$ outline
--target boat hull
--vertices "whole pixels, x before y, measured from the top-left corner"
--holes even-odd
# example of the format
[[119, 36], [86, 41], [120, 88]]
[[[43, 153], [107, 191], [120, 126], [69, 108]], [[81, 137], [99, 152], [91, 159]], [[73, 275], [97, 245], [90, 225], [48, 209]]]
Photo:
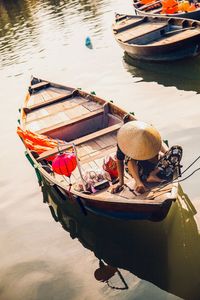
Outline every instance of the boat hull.
[[160, 62], [182, 60], [190, 57], [194, 57], [200, 55], [200, 22], [191, 20], [178, 18], [156, 17], [149, 16], [145, 17], [130, 15], [123, 15], [117, 14], [115, 23], [113, 26], [113, 33], [116, 40], [122, 49], [133, 59]]
[[154, 47], [148, 47], [148, 49], [144, 47], [140, 47], [138, 46], [136, 47], [125, 44], [118, 41], [118, 43], [123, 50], [132, 58], [134, 59], [152, 61], [159, 62], [172, 61], [181, 60], [186, 58], [198, 56], [200, 53], [200, 40], [195, 40], [191, 41], [187, 41], [186, 43], [179, 44], [177, 42], [176, 45], [163, 46], [159, 47], [160, 46]]
[[154, 13], [150, 11], [146, 11], [146, 12], [141, 10], [138, 6], [138, 5], [134, 3], [136, 1], [133, 1], [133, 5], [135, 12], [136, 15], [143, 16], [151, 16], [158, 17], [156, 16], [163, 17], [161, 16], [168, 17], [172, 17], [185, 18], [195, 20], [200, 20], [200, 9], [198, 9], [195, 11], [189, 12], [185, 12], [173, 14], [162, 14]]
[[116, 219], [120, 220], [147, 220], [156, 222], [158, 221], [162, 221], [167, 215], [174, 199], [167, 199], [161, 204], [140, 204], [136, 203], [134, 206], [132, 203], [121, 203], [100, 201], [96, 201], [93, 199], [83, 197], [75, 195], [62, 188], [61, 186], [57, 185], [51, 181], [41, 173], [40, 174], [42, 180], [42, 184], [49, 188], [54, 195], [55, 203], [57, 202], [57, 205], [61, 205], [64, 206], [70, 201], [71, 204], [78, 205], [84, 215], [91, 213], [95, 215], [103, 217]]

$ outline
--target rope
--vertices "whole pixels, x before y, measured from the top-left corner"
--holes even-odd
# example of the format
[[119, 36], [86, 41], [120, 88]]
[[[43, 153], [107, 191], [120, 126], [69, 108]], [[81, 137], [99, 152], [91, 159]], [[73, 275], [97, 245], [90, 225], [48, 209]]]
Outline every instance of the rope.
[[162, 189], [164, 188], [162, 187], [164, 187], [171, 183], [177, 183], [182, 182], [190, 177], [199, 170], [199, 168], [197, 169], [185, 178], [181, 180], [176, 181], [176, 180], [192, 167], [200, 158], [200, 156], [198, 156], [183, 172], [179, 175], [178, 175], [170, 181], [166, 182], [165, 184], [161, 183], [157, 186], [159, 187], [159, 186], [161, 187], [152, 192], [156, 192]]
[[200, 156], [198, 156], [188, 167], [180, 174], [183, 175], [193, 164], [194, 166], [194, 162], [195, 164], [197, 160], [198, 161], [200, 158]]
[[[195, 170], [190, 174], [186, 177], [180, 180], [178, 180], [176, 181], [175, 179], [170, 182], [169, 182], [164, 186], [158, 189], [159, 190], [152, 191], [153, 195], [156, 191], [157, 192], [170, 183], [179, 183], [184, 181], [190, 177], [195, 173], [200, 170], [200, 168], [198, 168]], [[154, 196], [150, 197], [147, 197], [148, 201], [149, 200], [153, 199], [152, 200], [156, 197], [155, 196], [153, 197]], [[165, 194], [166, 190], [164, 192], [159, 195], [160, 196], [164, 194]]]
[[173, 182], [177, 183], [182, 182], [189, 178], [190, 177], [195, 173], [200, 170], [200, 168], [198, 168], [193, 171], [193, 172], [183, 179], [175, 181]]

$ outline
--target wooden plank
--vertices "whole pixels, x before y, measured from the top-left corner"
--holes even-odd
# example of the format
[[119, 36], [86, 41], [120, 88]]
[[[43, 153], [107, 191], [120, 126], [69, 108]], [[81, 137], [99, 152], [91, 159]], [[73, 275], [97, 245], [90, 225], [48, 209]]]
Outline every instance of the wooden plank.
[[[59, 103], [56, 103], [52, 105], [50, 105], [44, 108], [48, 111], [48, 115], [50, 115], [48, 116], [53, 115], [59, 112], [59, 111], [63, 111], [63, 107], [62, 102], [57, 102]], [[38, 110], [36, 111], [38, 111], [42, 110], [40, 109]], [[69, 101], [68, 99], [67, 101]], [[44, 109], [43, 107], [42, 109]]]
[[92, 146], [91, 143], [91, 142], [92, 141], [88, 142], [82, 145], [80, 149], [80, 147], [77, 147], [77, 148], [78, 157], [81, 159], [88, 156], [89, 155], [94, 155], [100, 152], [102, 149], [97, 143], [93, 142]]
[[65, 94], [67, 90], [68, 92], [68, 90], [63, 88], [59, 88], [53, 87], [52, 86], [48, 88], [48, 92], [54, 93], [55, 94], [59, 94], [57, 95], [61, 94]]
[[28, 99], [29, 106], [30, 105], [34, 105], [35, 103], [35, 95], [33, 94], [29, 96], [31, 97]]
[[82, 105], [89, 110], [92, 111], [99, 109], [99, 108], [103, 106], [98, 103], [93, 101], [90, 101], [86, 100], [88, 101], [82, 104]]
[[87, 156], [88, 152], [87, 153], [87, 149], [84, 145], [83, 143], [83, 145], [79, 145], [77, 150], [79, 159], [81, 157]]
[[[112, 132], [116, 131], [120, 128], [122, 124], [120, 123], [113, 125], [109, 127], [102, 129], [93, 133], [87, 135], [78, 139], [73, 140], [73, 143], [77, 146], [82, 144], [86, 142], [94, 139], [100, 136], [102, 136], [106, 134], [110, 134]], [[40, 155], [38, 161], [42, 161], [41, 160], [46, 158], [52, 155], [54, 155], [58, 153], [58, 151], [57, 147], [53, 149], [52, 150], [46, 151]], [[67, 144], [68, 145], [60, 146], [60, 150], [65, 151], [70, 148], [71, 148], [71, 145]]]
[[49, 100], [27, 107], [22, 108], [24, 109], [25, 113], [28, 113], [32, 111], [46, 106], [57, 102], [62, 101], [73, 96], [73, 93], [68, 93], [70, 94], [67, 94], [60, 96], [52, 98]]
[[49, 114], [47, 110], [45, 109], [42, 109], [34, 111], [27, 115], [26, 120], [26, 122], [27, 124], [37, 120], [39, 120], [45, 117], [49, 116]]
[[98, 159], [108, 156], [106, 155], [110, 155], [116, 153], [117, 149], [115, 144], [114, 146], [110, 147], [107, 148], [101, 151], [101, 152], [94, 156], [93, 157], [89, 156], [88, 157], [84, 159], [80, 159], [80, 163], [83, 164], [90, 163], [88, 162], [95, 161], [97, 159]]
[[167, 25], [167, 23], [163, 22], [158, 22], [154, 23], [150, 22], [149, 23], [145, 23], [141, 26], [136, 27], [133, 29], [129, 29], [121, 33], [116, 34], [117, 39], [125, 43], [133, 39], [144, 35], [157, 30], [160, 30], [166, 27]]
[[94, 160], [94, 161], [98, 167], [99, 168], [103, 169], [101, 168], [103, 168], [104, 158], [106, 157], [100, 157], [102, 158], [98, 158]]
[[[42, 96], [41, 93], [42, 92], [39, 92], [37, 93], [33, 95], [32, 94], [30, 98], [32, 99], [33, 96], [33, 105], [39, 104], [40, 103], [44, 101]], [[29, 101], [27, 104], [29, 105]]]
[[103, 113], [103, 109], [100, 109], [100, 110], [93, 112], [85, 113], [85, 114], [81, 116], [79, 115], [76, 117], [65, 122], [61, 122], [58, 124], [49, 127], [45, 127], [44, 125], [43, 129], [40, 130], [36, 133], [42, 134], [46, 132], [52, 131], [56, 129], [58, 129], [62, 127], [71, 125], [78, 122], [92, 118], [99, 115]]
[[142, 17], [136, 17], [136, 16], [133, 18], [128, 18], [124, 20], [119, 23], [117, 22], [115, 26], [114, 25], [113, 30], [117, 33], [121, 32], [128, 29], [132, 28], [143, 23], [145, 18], [146, 17], [140, 18]]
[[200, 37], [200, 31], [197, 29], [193, 29], [189, 30], [189, 29], [187, 30], [182, 32], [178, 32], [175, 34], [171, 36], [161, 38], [160, 40], [154, 41], [153, 41], [147, 45], [154, 45], [156, 46], [169, 44], [177, 42], [182, 41], [191, 37], [197, 36], [199, 35]]
[[43, 81], [41, 82], [40, 82], [36, 84], [30, 86], [31, 90], [34, 91], [40, 90], [40, 89], [48, 87], [50, 84], [49, 82]]
[[49, 89], [43, 91], [43, 97], [45, 101], [50, 100], [52, 98], [49, 94], [48, 92], [47, 94], [47, 90]]
[[[48, 88], [47, 90], [46, 88], [46, 92], [50, 98], [52, 98], [65, 95], [66, 94], [66, 90], [65, 93], [60, 93], [57, 91], [52, 90], [52, 88]], [[68, 95], [68, 90], [67, 93]]]
[[[66, 115], [70, 118], [68, 119], [74, 120], [72, 119], [79, 118], [81, 116], [86, 115], [84, 114], [88, 114], [89, 110], [80, 105], [76, 106], [70, 109], [65, 111]], [[102, 106], [101, 109], [98, 110], [102, 111]]]

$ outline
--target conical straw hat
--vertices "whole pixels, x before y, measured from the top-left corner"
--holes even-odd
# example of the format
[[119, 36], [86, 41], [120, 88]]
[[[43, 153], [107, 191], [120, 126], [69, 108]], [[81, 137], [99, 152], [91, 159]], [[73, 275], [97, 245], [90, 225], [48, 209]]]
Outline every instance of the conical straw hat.
[[158, 131], [152, 126], [140, 121], [130, 121], [122, 126], [119, 130], [117, 135], [117, 139], [118, 145], [121, 151], [127, 156], [136, 160], [147, 160], [152, 158], [157, 155], [161, 148], [161, 137]]

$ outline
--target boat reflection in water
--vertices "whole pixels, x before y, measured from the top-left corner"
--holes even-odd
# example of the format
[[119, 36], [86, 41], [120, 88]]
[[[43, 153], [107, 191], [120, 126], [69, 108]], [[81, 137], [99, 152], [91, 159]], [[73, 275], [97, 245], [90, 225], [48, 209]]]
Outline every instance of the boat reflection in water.
[[126, 53], [124, 53], [124, 65], [125, 69], [129, 72], [135, 77], [143, 78], [140, 81], [152, 82], [156, 82], [163, 85], [167, 87], [174, 86], [180, 90], [190, 91], [194, 91], [200, 94], [200, 87], [198, 83], [199, 82], [200, 66], [200, 57], [186, 59], [178, 61], [174, 61], [173, 63], [167, 62], [153, 62], [136, 60], [132, 58]]
[[131, 289], [131, 285], [130, 278], [127, 277], [125, 270], [128, 271], [142, 279], [152, 283], [157, 286], [166, 291], [182, 298], [195, 300], [200, 299], [200, 273], [200, 239], [194, 217], [196, 213], [195, 209], [188, 198], [179, 187], [179, 195], [177, 201], [173, 203], [168, 215], [162, 222], [140, 221], [119, 221], [115, 219], [108, 219], [96, 216], [83, 210], [79, 203], [71, 200], [64, 200], [53, 187], [48, 187], [45, 182], [43, 188], [43, 200], [49, 205], [53, 218], [61, 223], [63, 227], [70, 235], [72, 239], [77, 238], [84, 247], [91, 250], [99, 261], [99, 266], [94, 272], [94, 276], [96, 280], [106, 283], [111, 289], [126, 290]]

